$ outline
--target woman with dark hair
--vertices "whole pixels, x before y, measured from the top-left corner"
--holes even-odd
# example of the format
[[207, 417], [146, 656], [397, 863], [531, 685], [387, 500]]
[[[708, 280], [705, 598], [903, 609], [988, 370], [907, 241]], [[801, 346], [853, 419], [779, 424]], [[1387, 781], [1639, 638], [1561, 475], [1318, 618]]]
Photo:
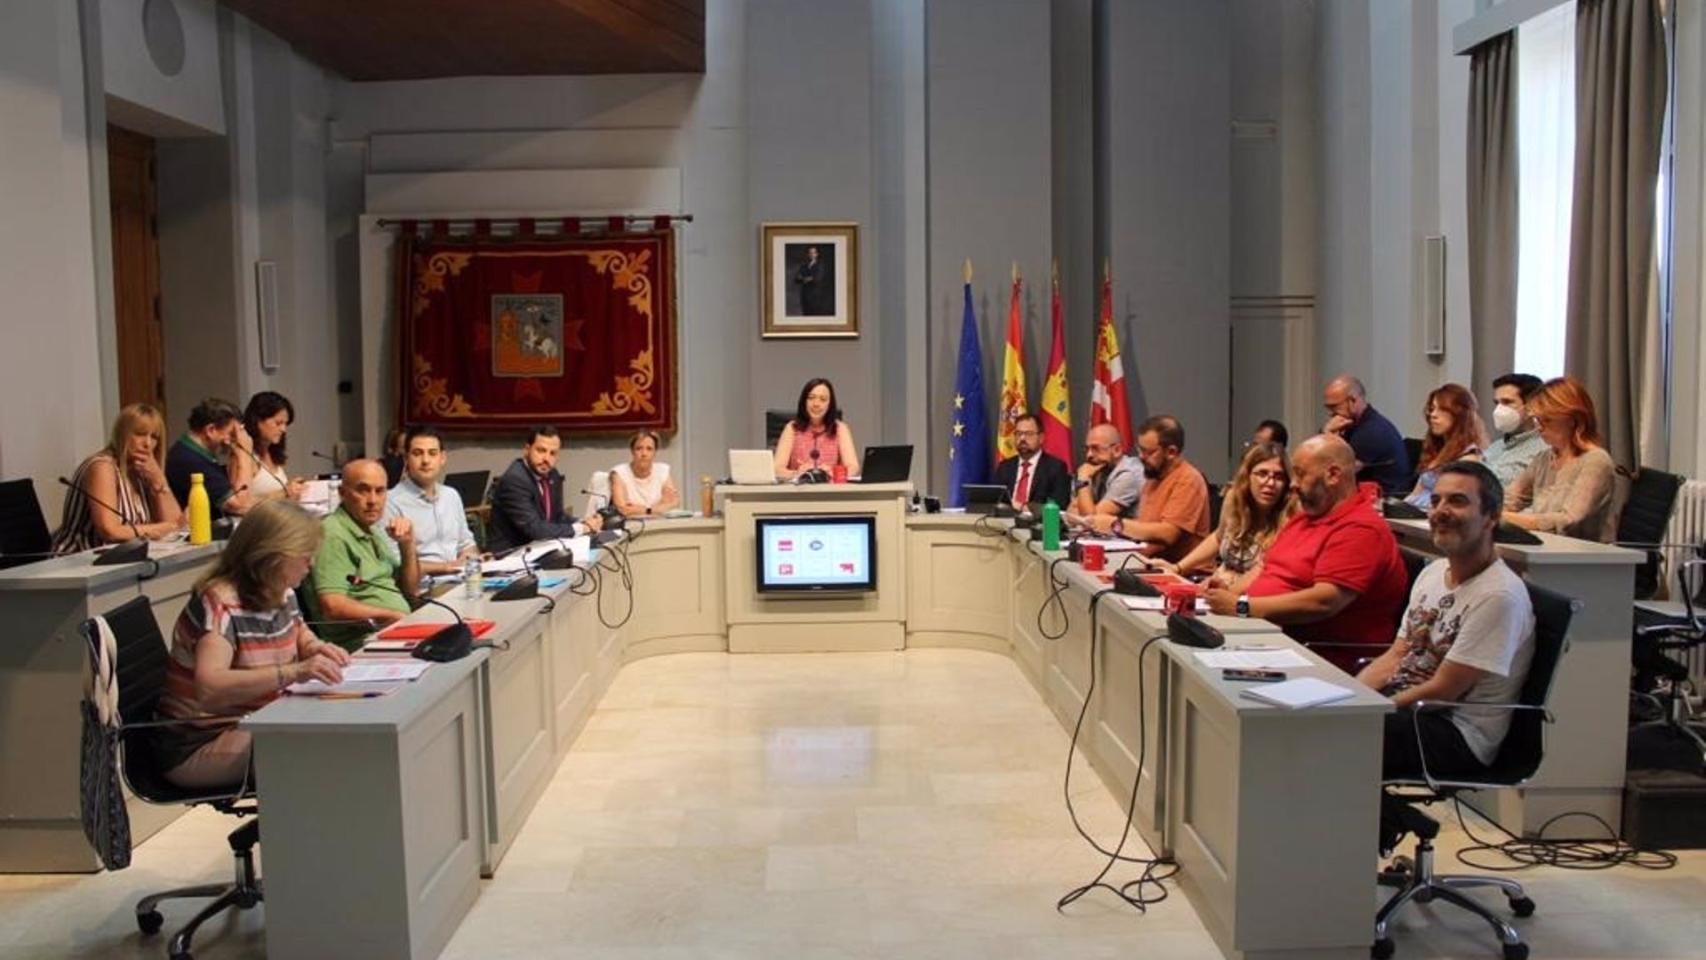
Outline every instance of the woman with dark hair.
[[1234, 479], [1224, 495], [1220, 526], [1176, 564], [1153, 558], [1150, 563], [1168, 572], [1185, 574], [1212, 573], [1238, 594], [1260, 573], [1266, 553], [1279, 532], [1299, 509], [1293, 489], [1290, 467], [1284, 446], [1274, 442], [1257, 442], [1247, 448]]
[[1440, 468], [1448, 463], [1459, 460], [1479, 461], [1487, 442], [1485, 427], [1479, 416], [1475, 396], [1465, 387], [1455, 383], [1446, 383], [1431, 392], [1424, 407], [1424, 415], [1428, 426], [1418, 463], [1418, 480], [1405, 502], [1425, 510], [1431, 506], [1433, 488]]
[[807, 381], [800, 394], [795, 418], [785, 426], [779, 438], [774, 457], [775, 473], [779, 479], [791, 480], [812, 469], [829, 470], [838, 465], [844, 465], [849, 475], [859, 474], [857, 450], [850, 427], [843, 421], [831, 382], [823, 377]]
[[249, 485], [252, 496], [257, 500], [285, 497], [295, 500], [300, 498], [305, 487], [304, 480], [290, 478], [284, 470], [287, 462], [286, 439], [289, 427], [294, 419], [294, 407], [287, 398], [275, 391], [262, 391], [254, 395], [247, 404], [243, 419], [244, 429], [252, 442], [256, 473]]
[[1570, 376], [1549, 380], [1525, 405], [1548, 448], [1539, 454], [1507, 489], [1502, 520], [1524, 528], [1609, 543], [1615, 538], [1616, 514], [1613, 507], [1616, 466], [1602, 446], [1593, 401], [1583, 384]]

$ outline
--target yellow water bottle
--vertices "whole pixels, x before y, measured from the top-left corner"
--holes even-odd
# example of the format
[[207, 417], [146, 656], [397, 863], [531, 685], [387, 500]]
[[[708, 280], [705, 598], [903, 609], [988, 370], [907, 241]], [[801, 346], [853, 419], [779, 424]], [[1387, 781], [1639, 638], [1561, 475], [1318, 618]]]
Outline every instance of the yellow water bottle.
[[212, 539], [211, 516], [211, 506], [202, 473], [192, 473], [191, 478], [191, 486], [188, 496], [189, 540], [191, 544], [208, 544]]

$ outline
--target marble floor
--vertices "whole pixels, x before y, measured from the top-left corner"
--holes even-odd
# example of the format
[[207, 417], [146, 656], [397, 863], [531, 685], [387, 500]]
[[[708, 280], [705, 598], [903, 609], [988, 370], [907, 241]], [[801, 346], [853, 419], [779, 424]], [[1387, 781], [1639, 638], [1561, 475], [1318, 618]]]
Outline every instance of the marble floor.
[[[1011, 660], [973, 651], [916, 650], [891, 654], [741, 656], [694, 654], [642, 660], [624, 668], [553, 779], [518, 839], [445, 952], [447, 960], [534, 958], [1101, 958], [1211, 959], [1220, 956], [1180, 892], [1141, 914], [1098, 892], [1057, 913], [1056, 898], [1097, 873], [1103, 860], [1072, 831], [1060, 789], [1067, 738]], [[163, 937], [140, 939], [130, 918], [133, 901], [146, 891], [223, 877], [229, 869], [222, 836], [231, 824], [213, 812], [194, 811], [139, 848], [131, 869], [97, 876], [0, 876], [0, 958], [164, 958]], [[1706, 949], [1706, 852], [1684, 852], [1675, 870], [1579, 872], [1542, 868], [1519, 875], [1538, 904], [1536, 916], [1519, 922], [1537, 958], [1698, 958]], [[1408, 908], [1397, 935], [1400, 959], [1498, 957], [1484, 926], [1448, 908]], [[198, 960], [263, 956], [264, 909], [205, 927], [196, 944]], [[1109, 843], [1117, 836], [1123, 809], [1094, 776], [1080, 766], [1073, 798], [1088, 829]], [[1449, 866], [1464, 833], [1454, 824], [1442, 837], [1440, 863]], [[167, 913], [168, 930], [189, 914], [182, 905]]]

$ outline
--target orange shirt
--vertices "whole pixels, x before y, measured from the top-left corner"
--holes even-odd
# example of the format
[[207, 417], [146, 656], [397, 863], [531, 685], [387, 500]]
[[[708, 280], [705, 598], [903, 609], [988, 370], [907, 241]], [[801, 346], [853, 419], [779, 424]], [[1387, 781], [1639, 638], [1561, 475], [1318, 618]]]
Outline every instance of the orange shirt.
[[1139, 523], [1169, 522], [1180, 528], [1184, 533], [1176, 542], [1155, 555], [1177, 563], [1210, 533], [1209, 495], [1206, 482], [1199, 470], [1182, 458], [1162, 478], [1145, 480], [1135, 519]]

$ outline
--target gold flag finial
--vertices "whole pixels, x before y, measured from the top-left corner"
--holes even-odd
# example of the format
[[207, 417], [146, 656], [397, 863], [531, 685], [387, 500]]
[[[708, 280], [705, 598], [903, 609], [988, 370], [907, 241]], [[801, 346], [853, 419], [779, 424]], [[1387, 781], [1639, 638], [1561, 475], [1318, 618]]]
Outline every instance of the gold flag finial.
[[1011, 274], [1012, 282], [1017, 283], [1019, 282], [1020, 274], [1018, 265], [1015, 259], [1012, 263]]
[[963, 272], [964, 282], [969, 285], [972, 282], [973, 270], [971, 261], [968, 256], [964, 262]]
[[1058, 286], [1059, 272], [1058, 257], [1051, 261], [1051, 283]]

